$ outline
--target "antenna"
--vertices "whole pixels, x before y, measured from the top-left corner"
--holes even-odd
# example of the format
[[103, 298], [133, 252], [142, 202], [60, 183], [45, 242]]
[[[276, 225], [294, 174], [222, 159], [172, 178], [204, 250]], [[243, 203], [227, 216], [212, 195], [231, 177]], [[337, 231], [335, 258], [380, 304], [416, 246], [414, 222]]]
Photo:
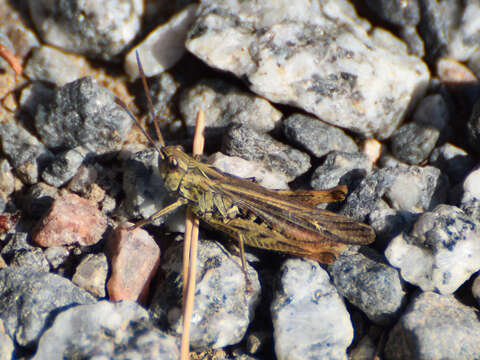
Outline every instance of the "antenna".
[[138, 51], [135, 52], [138, 67], [143, 86], [147, 99], [149, 111], [153, 120], [157, 137], [161, 147], [165, 147], [165, 143], [159, 127], [158, 120], [156, 115], [154, 109], [150, 95], [148, 85], [147, 83], [145, 74], [142, 66], [141, 63]]

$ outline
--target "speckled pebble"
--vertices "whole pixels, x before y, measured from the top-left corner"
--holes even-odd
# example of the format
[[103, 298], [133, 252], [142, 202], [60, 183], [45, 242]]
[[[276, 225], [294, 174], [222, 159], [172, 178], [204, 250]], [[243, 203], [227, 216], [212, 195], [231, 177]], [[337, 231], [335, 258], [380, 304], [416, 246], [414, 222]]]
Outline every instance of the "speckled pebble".
[[430, 292], [425, 292], [417, 295], [411, 302], [398, 322], [390, 332], [385, 348], [385, 358], [389, 360], [418, 359], [456, 359], [461, 360], [476, 359], [480, 357], [480, 322], [478, 316], [478, 311], [461, 303], [453, 296], [445, 296]]

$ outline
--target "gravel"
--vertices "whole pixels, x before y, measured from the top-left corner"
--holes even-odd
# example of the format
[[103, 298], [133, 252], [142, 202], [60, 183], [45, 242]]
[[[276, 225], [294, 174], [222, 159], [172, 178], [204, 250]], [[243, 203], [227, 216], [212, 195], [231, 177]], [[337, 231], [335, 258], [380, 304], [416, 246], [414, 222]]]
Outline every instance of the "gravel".
[[[138, 75], [135, 52], [139, 50], [166, 144], [191, 148], [192, 131], [200, 106], [207, 118], [205, 161], [236, 177], [243, 177], [293, 198], [287, 190], [321, 190], [347, 184], [346, 200], [321, 205], [374, 227], [377, 240], [367, 246], [349, 245], [330, 266], [287, 254], [246, 247], [247, 281], [231, 237], [201, 225], [195, 302], [191, 326], [191, 349], [199, 359], [361, 359], [380, 355], [387, 359], [480, 358], [480, 276], [480, 83], [480, 1], [369, 0], [270, 1], [203, 0], [197, 4], [112, 0], [96, 4], [74, 0], [61, 1], [27, 0], [20, 5], [0, 0], [0, 42], [15, 55], [25, 71], [19, 75], [0, 57], [0, 338], [0, 359], [110, 358], [123, 359], [178, 359], [182, 321], [182, 253], [185, 211], [161, 217], [138, 230], [127, 229], [135, 221], [149, 217], [175, 201], [165, 189], [159, 169], [159, 157], [116, 99], [125, 102], [149, 134], [156, 134], [147, 115], [148, 106]], [[205, 194], [198, 202], [212, 200], [228, 224], [227, 199]], [[260, 230], [273, 226], [244, 214]], [[303, 202], [312, 200], [300, 192]], [[295, 220], [291, 211], [285, 221]], [[321, 216], [313, 225], [323, 225]]]

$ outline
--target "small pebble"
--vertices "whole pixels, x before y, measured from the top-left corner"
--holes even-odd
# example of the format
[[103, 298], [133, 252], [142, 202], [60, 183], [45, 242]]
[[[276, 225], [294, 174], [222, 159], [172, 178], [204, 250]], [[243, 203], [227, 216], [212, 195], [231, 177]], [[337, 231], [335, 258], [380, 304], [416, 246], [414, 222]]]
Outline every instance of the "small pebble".
[[289, 259], [282, 266], [279, 288], [275, 294], [271, 307], [274, 334], [275, 352], [278, 359], [346, 359], [346, 350], [353, 338], [353, 329], [349, 314], [341, 297], [331, 282], [327, 273], [317, 262], [300, 259]]
[[390, 332], [385, 348], [385, 357], [390, 360], [417, 359], [475, 359], [480, 358], [480, 322], [478, 318], [478, 312], [473, 308], [464, 305], [452, 296], [441, 295], [431, 292], [425, 292], [417, 295], [409, 305], [398, 322]]
[[139, 228], [134, 230], [129, 230], [128, 227], [134, 225], [130, 223], [126, 224], [114, 230], [110, 235], [108, 239], [108, 256], [111, 267], [111, 273], [107, 283], [108, 294], [110, 301], [127, 300], [138, 301], [141, 303], [146, 303], [149, 293], [149, 289], [150, 283], [154, 277], [160, 263], [160, 249], [153, 238], [144, 230]]
[[86, 3], [82, 1], [73, 0], [55, 4], [47, 0], [29, 0], [28, 5], [30, 16], [38, 32], [45, 42], [68, 51], [73, 51], [91, 57], [103, 59], [108, 61], [124, 50], [135, 37], [139, 28], [144, 8], [143, 1], [135, 0], [110, 0], [106, 3]]
[[45, 249], [44, 253], [45, 257], [53, 270], [58, 268], [65, 263], [66, 259], [69, 257], [70, 253], [68, 249], [62, 246], [53, 246]]
[[480, 230], [475, 222], [458, 208], [447, 205], [440, 205], [431, 211], [423, 213], [414, 224], [411, 232], [403, 232], [392, 240], [385, 251], [385, 255], [390, 264], [400, 269], [402, 278], [410, 283], [417, 285], [424, 291], [436, 291], [442, 294], [450, 294], [454, 292], [474, 273], [480, 269]]
[[[198, 260], [197, 265], [195, 298], [190, 333], [190, 344], [192, 349], [219, 348], [238, 343], [242, 340], [253, 317], [260, 294], [260, 286], [258, 275], [248, 263], [247, 270], [249, 285], [241, 268], [239, 257], [230, 255], [220, 244], [210, 241], [201, 239], [198, 244]], [[165, 256], [166, 261], [160, 266], [166, 273], [166, 281], [158, 286], [150, 307], [151, 311], [160, 322], [177, 334], [181, 333], [183, 320], [181, 316], [182, 280], [181, 282], [183, 244], [175, 244], [166, 251]]]
[[369, 158], [365, 154], [358, 152], [351, 153], [340, 151], [333, 151], [327, 155], [324, 163], [315, 170], [312, 176], [311, 183], [312, 188], [318, 190], [331, 188], [340, 185], [347, 185], [349, 191], [353, 190], [367, 174], [371, 172], [372, 164]]
[[391, 138], [391, 149], [394, 156], [400, 160], [412, 165], [419, 164], [426, 160], [434, 148], [440, 135], [440, 131], [436, 128], [432, 126], [411, 122], [400, 127], [394, 132]]
[[38, 272], [25, 267], [9, 267], [0, 269], [0, 307], [2, 311], [0, 315], [9, 334], [14, 334], [14, 340], [18, 345], [31, 347], [35, 345], [48, 323], [57, 312], [73, 305], [94, 303], [95, 299], [85, 291], [77, 287], [70, 281], [60, 276], [44, 272]]
[[[380, 139], [388, 138], [402, 120], [410, 105], [423, 95], [429, 80], [429, 72], [425, 64], [416, 56], [408, 56], [406, 46], [384, 47], [369, 35], [370, 24], [358, 16], [350, 3], [343, 2], [339, 5], [325, 6], [307, 1], [296, 1], [293, 11], [291, 4], [283, 2], [263, 3], [253, 6], [237, 0], [227, 3], [201, 3], [196, 21], [188, 35], [186, 46], [189, 51], [212, 67], [233, 74], [247, 83], [252, 91], [271, 101], [298, 107], [333, 125], [370, 137], [376, 135]], [[389, 37], [391, 43], [399, 43], [393, 35], [384, 31], [384, 37]]]
[[55, 200], [49, 211], [40, 222], [37, 226], [37, 230], [33, 236], [33, 242], [41, 246], [46, 247], [73, 244], [78, 244], [84, 246], [95, 244], [100, 240], [107, 227], [107, 220], [104, 214], [102, 214], [95, 204], [74, 194], [66, 194]]
[[44, 144], [51, 148], [59, 148], [72, 149], [82, 144], [88, 150], [100, 154], [119, 150], [131, 126], [132, 121], [122, 107], [116, 103], [114, 93], [99, 85], [91, 77], [86, 77], [67, 84], [55, 90], [52, 101], [38, 107], [35, 117], [35, 126]]
[[263, 98], [254, 95], [229, 84], [222, 80], [205, 80], [201, 81], [181, 94], [179, 106], [179, 110], [186, 122], [187, 126], [194, 126], [196, 120], [197, 112], [202, 108], [205, 112], [205, 123], [206, 127], [225, 127], [232, 123], [244, 124], [259, 132], [266, 132], [272, 130], [281, 119], [282, 113], [276, 109], [267, 101]]
[[32, 80], [39, 80], [49, 82], [61, 86], [78, 79], [92, 74], [94, 72], [85, 58], [79, 55], [69, 54], [50, 46], [42, 46], [34, 50], [25, 67], [24, 74]]
[[108, 263], [105, 254], [100, 253], [98, 254], [88, 254], [80, 263], [77, 267], [75, 272], [72, 278], [72, 282], [76, 285], [97, 297], [105, 297], [106, 294], [105, 290], [108, 270]]
[[294, 114], [282, 121], [284, 134], [287, 138], [300, 146], [315, 156], [319, 158], [333, 151], [354, 152], [358, 152], [358, 147], [350, 136], [347, 135], [343, 130], [325, 123], [314, 117], [301, 114]]
[[234, 124], [223, 137], [222, 151], [230, 156], [238, 156], [247, 160], [252, 160], [261, 161], [268, 170], [273, 169], [283, 172], [287, 175], [290, 181], [296, 177], [306, 172], [310, 167], [310, 159], [308, 155], [278, 141], [266, 134], [262, 134], [247, 125], [239, 124]]
[[27, 184], [35, 184], [38, 180], [41, 170], [53, 157], [52, 153], [13, 118], [13, 115], [9, 114], [0, 123], [0, 141], [2, 149], [2, 153], [6, 156], [18, 176]]
[[82, 147], [78, 147], [59, 154], [58, 154], [42, 173], [42, 179], [49, 184], [56, 187], [60, 187], [70, 180], [75, 174], [85, 158], [86, 150]]
[[125, 71], [129, 76], [131, 80], [139, 77], [138, 67], [135, 54], [138, 51], [146, 77], [150, 77], [161, 73], [168, 69], [177, 63], [186, 51], [184, 43], [189, 29], [195, 18], [197, 4], [190, 4], [181, 11], [176, 14], [164, 24], [161, 25], [154, 30], [144, 39], [139, 44], [132, 48], [126, 56], [124, 64]]
[[250, 161], [234, 156], [228, 156], [219, 152], [214, 154], [209, 157], [208, 162], [220, 170], [226, 173], [242, 178], [248, 178], [252, 179], [260, 185], [270, 189], [289, 189], [288, 184], [288, 177], [283, 173], [278, 171], [268, 170], [265, 167], [260, 161]]
[[395, 318], [404, 303], [406, 294], [402, 287], [402, 283], [398, 271], [382, 262], [380, 255], [369, 249], [365, 249], [364, 253], [359, 253], [339, 256], [329, 269], [336, 287], [340, 294], [366, 314], [368, 318], [376, 324], [385, 325]]
[[180, 356], [178, 339], [156, 329], [150, 321], [148, 312], [134, 302], [125, 301], [116, 303], [101, 301], [93, 304], [74, 306], [58, 314], [49, 329], [44, 333], [40, 339], [34, 360], [58, 360], [75, 357], [90, 358], [101, 359], [150, 359], [177, 360]]

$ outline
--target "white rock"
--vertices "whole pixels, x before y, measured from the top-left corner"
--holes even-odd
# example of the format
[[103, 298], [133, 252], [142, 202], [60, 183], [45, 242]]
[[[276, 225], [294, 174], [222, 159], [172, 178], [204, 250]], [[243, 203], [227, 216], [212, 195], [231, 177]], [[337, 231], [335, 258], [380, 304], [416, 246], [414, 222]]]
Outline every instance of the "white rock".
[[276, 294], [271, 308], [274, 331], [275, 352], [278, 360], [309, 359], [346, 359], [346, 349], [350, 344], [353, 338], [353, 330], [349, 314], [342, 299], [331, 282], [327, 273], [317, 262], [300, 259], [288, 259], [282, 267], [282, 275], [280, 289]]
[[[429, 78], [429, 73], [425, 64], [416, 57], [410, 56], [393, 40], [387, 41], [384, 33], [381, 41], [372, 40], [366, 31], [366, 26], [344, 2], [326, 0], [317, 2], [281, 0], [257, 3], [234, 0], [202, 2], [197, 21], [189, 34], [187, 49], [211, 66], [234, 74], [249, 81], [251, 90], [272, 101], [297, 106], [329, 123], [361, 133], [366, 136], [376, 136], [381, 139], [388, 137], [402, 120], [409, 108], [425, 91]], [[389, 49], [377, 45], [388, 43]]]
[[185, 46], [185, 39], [188, 31], [195, 18], [197, 4], [191, 4], [175, 15], [166, 23], [158, 27], [154, 30], [139, 44], [130, 50], [125, 59], [124, 67], [131, 80], [136, 79], [139, 75], [135, 52], [138, 51], [145, 74], [148, 77], [156, 75], [165, 71], [177, 63], [186, 51]]
[[453, 206], [439, 205], [431, 212], [426, 212], [419, 217], [410, 234], [403, 232], [392, 240], [385, 251], [385, 256], [392, 265], [400, 269], [402, 278], [409, 282], [418, 286], [424, 291], [437, 291], [443, 294], [451, 294], [457, 289], [474, 273], [480, 269], [480, 231], [476, 223], [461, 210]]
[[284, 173], [270, 171], [264, 167], [262, 163], [258, 161], [250, 161], [234, 156], [231, 157], [218, 152], [209, 157], [209, 163], [210, 163], [222, 171], [242, 178], [254, 178], [261, 186], [271, 189], [289, 189], [288, 185], [289, 179]]
[[452, 41], [449, 42], [448, 47], [449, 56], [452, 58], [462, 62], [467, 60], [480, 49], [477, 39], [480, 33], [480, 0], [471, 0], [466, 3], [461, 20], [456, 32], [453, 35]]

